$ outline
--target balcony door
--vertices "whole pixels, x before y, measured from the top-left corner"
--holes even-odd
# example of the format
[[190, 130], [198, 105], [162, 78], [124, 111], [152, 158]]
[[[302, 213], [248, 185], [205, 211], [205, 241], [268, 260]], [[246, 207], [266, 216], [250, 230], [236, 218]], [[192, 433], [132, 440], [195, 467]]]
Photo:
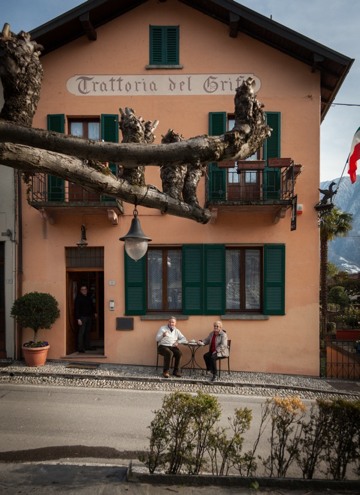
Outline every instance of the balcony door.
[[[90, 139], [96, 141], [100, 140], [100, 118], [87, 119], [69, 119], [69, 134], [86, 139]], [[81, 185], [69, 182], [69, 202], [100, 202], [100, 195], [96, 192], [84, 190]]]

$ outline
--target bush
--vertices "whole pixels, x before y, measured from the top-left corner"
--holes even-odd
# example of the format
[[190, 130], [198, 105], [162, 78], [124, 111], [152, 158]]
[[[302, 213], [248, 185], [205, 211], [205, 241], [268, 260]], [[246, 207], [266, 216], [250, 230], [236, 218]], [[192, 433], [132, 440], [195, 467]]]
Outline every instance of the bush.
[[359, 309], [352, 306], [351, 307], [347, 309], [344, 313], [333, 318], [338, 323], [338, 327], [350, 328], [354, 329], [355, 328], [359, 328], [360, 324], [360, 311]]
[[34, 343], [37, 343], [37, 333], [39, 329], [50, 329], [53, 324], [60, 315], [58, 304], [55, 298], [51, 295], [47, 293], [31, 292], [18, 298], [14, 303], [11, 310], [11, 316], [15, 318], [18, 323], [24, 327], [31, 328], [34, 332]]
[[347, 293], [344, 288], [345, 287], [339, 286], [334, 286], [329, 290], [328, 297], [328, 301], [329, 303], [338, 304], [342, 309], [350, 305], [350, 299]]
[[244, 436], [252, 421], [252, 411], [246, 408], [235, 409], [234, 417], [229, 418], [230, 428], [219, 427], [218, 422], [221, 414], [220, 405], [215, 397], [202, 393], [195, 395], [177, 392], [165, 397], [161, 410], [155, 411], [154, 419], [151, 424], [150, 450], [139, 459], [145, 463], [152, 474], [158, 469], [170, 474], [199, 474], [210, 471], [213, 475], [227, 475], [236, 471], [242, 476], [252, 477], [256, 475], [257, 467], [255, 454], [261, 437], [268, 435], [269, 454], [258, 458], [262, 461], [266, 474], [271, 477], [285, 477], [291, 465], [295, 463], [300, 467], [304, 479], [312, 479], [316, 476], [331, 477], [335, 480], [344, 480], [350, 464], [360, 473], [360, 400], [355, 401], [338, 399], [328, 401], [318, 400], [312, 407], [309, 415], [305, 415], [305, 406], [298, 397], [275, 397], [264, 402], [257, 436], [251, 450], [243, 453]]

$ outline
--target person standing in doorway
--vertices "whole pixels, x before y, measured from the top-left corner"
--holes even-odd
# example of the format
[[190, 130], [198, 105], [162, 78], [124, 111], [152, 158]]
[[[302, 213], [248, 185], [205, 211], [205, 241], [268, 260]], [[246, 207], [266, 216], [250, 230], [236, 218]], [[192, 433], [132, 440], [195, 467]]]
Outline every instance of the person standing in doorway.
[[86, 285], [82, 285], [79, 292], [76, 297], [75, 302], [75, 317], [77, 321], [79, 327], [78, 332], [78, 353], [84, 353], [85, 351], [90, 349], [90, 335], [93, 317], [97, 318], [96, 315], [94, 305], [91, 296], [88, 292], [88, 289]]

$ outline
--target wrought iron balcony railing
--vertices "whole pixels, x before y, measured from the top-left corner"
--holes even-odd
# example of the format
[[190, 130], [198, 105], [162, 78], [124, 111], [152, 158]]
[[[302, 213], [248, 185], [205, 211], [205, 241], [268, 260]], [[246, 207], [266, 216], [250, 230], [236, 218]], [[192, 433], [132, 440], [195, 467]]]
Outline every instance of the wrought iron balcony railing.
[[207, 192], [207, 206], [239, 206], [274, 206], [278, 205], [287, 207], [291, 207], [295, 193], [295, 185], [296, 179], [301, 170], [301, 165], [295, 165], [291, 159], [269, 159], [266, 166], [264, 161], [250, 161], [228, 162], [210, 165]]

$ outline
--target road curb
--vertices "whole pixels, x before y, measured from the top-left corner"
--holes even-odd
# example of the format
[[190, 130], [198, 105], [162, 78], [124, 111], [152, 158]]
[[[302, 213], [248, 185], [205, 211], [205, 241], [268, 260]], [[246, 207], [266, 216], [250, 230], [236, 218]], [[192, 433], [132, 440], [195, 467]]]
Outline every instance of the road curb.
[[234, 487], [252, 487], [294, 490], [302, 490], [327, 491], [337, 493], [338, 490], [355, 491], [359, 494], [359, 481], [351, 480], [338, 481], [336, 480], [324, 480], [316, 479], [310, 480], [298, 478], [278, 478], [256, 477], [245, 477], [233, 475], [225, 476], [203, 475], [171, 475], [156, 473], [152, 474], [144, 472], [144, 465], [130, 461], [126, 476], [127, 481], [133, 483], [143, 483], [159, 485], [209, 486]]

